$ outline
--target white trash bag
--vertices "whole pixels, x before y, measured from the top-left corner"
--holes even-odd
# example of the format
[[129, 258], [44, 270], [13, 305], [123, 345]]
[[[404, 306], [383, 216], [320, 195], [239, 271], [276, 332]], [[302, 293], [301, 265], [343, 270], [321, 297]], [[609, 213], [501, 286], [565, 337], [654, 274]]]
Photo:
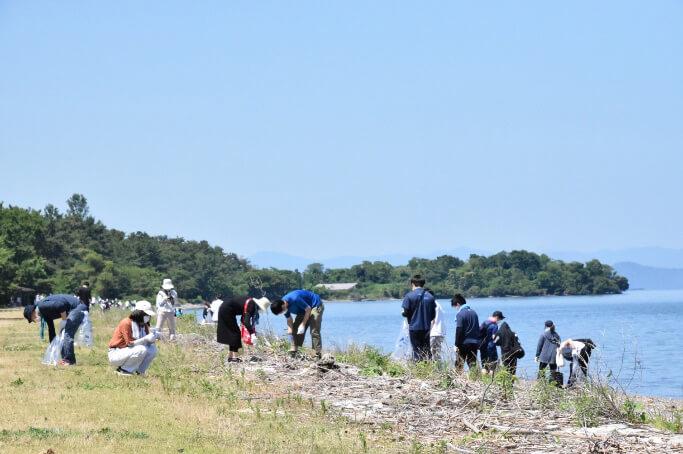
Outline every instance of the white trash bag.
[[64, 330], [62, 330], [51, 342], [47, 349], [42, 362], [43, 364], [55, 366], [59, 364], [60, 360], [61, 350], [63, 342], [64, 336]]
[[84, 311], [84, 317], [82, 321], [76, 338], [73, 345], [92, 347], [94, 345], [93, 336], [92, 323], [89, 318], [89, 313]]
[[391, 359], [398, 362], [404, 362], [409, 361], [412, 357], [412, 347], [410, 342], [409, 329], [408, 321], [404, 319], [400, 332], [395, 345], [395, 348], [391, 356]]

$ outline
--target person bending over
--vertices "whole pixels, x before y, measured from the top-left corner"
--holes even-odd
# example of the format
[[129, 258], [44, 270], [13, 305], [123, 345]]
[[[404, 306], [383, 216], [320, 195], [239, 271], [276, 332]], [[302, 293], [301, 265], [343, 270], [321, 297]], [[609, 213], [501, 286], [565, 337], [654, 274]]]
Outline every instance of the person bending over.
[[76, 364], [76, 360], [74, 348], [74, 337], [84, 317], [84, 312], [88, 311], [87, 306], [74, 296], [63, 294], [53, 294], [41, 300], [35, 305], [27, 305], [24, 310], [24, 315], [28, 322], [41, 322], [41, 339], [43, 338], [44, 328], [46, 324], [49, 332], [49, 337], [50, 343], [56, 336], [54, 324], [54, 320], [61, 319], [60, 326], [64, 331], [64, 337], [62, 345], [61, 354], [62, 360], [60, 365], [68, 366]]
[[237, 296], [229, 299], [222, 303], [218, 309], [217, 328], [217, 342], [229, 346], [229, 353], [228, 362], [241, 362], [238, 356], [239, 349], [242, 348], [242, 341], [241, 330], [236, 321], [237, 317], [241, 316], [241, 322], [245, 329], [249, 332], [252, 344], [256, 342], [256, 335], [255, 326], [258, 322], [259, 318], [259, 312], [265, 312], [270, 305], [269, 299], [264, 297], [259, 299], [255, 299], [244, 296]]
[[[287, 319], [287, 331], [292, 337], [293, 342], [290, 348], [290, 356], [295, 358], [298, 348], [302, 346], [304, 341], [306, 328], [310, 327], [310, 331], [312, 346], [316, 353], [317, 358], [320, 359], [322, 354], [321, 326], [324, 309], [324, 304], [320, 296], [313, 292], [306, 290], [294, 290], [271, 304], [271, 312], [276, 315], [283, 313]], [[294, 313], [295, 318], [291, 319]]]

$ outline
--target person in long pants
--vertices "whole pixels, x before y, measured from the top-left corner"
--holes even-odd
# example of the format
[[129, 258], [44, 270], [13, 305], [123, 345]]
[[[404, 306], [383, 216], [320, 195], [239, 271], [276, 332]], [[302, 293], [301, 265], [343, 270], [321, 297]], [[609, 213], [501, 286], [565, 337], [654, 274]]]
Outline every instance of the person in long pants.
[[[321, 332], [322, 320], [324, 309], [324, 304], [320, 296], [313, 292], [306, 290], [296, 290], [289, 293], [273, 303], [270, 307], [273, 314], [278, 315], [283, 313], [287, 320], [287, 328], [288, 332], [292, 337], [292, 344], [290, 348], [290, 357], [296, 357], [298, 348], [302, 346], [305, 338], [305, 330], [310, 327], [312, 346], [315, 351], [318, 358], [322, 356], [322, 345]], [[291, 314], [295, 314], [295, 318], [293, 320]]]
[[551, 371], [551, 373], [557, 370], [556, 357], [557, 350], [561, 343], [561, 339], [558, 333], [556, 333], [554, 324], [551, 320], [545, 321], [545, 328], [538, 341], [535, 361], [539, 363], [539, 376], [545, 376], [545, 370], [548, 366]]
[[157, 319], [156, 328], [160, 331], [162, 328], [164, 323], [167, 323], [169, 331], [169, 335], [170, 341], [174, 339], [176, 334], [175, 325], [175, 304], [177, 301], [177, 293], [174, 289], [171, 279], [164, 279], [161, 288], [156, 297]]
[[61, 318], [60, 326], [64, 331], [64, 335], [61, 352], [62, 360], [60, 364], [66, 366], [77, 364], [74, 349], [74, 337], [84, 317], [84, 312], [88, 311], [88, 307], [80, 302], [78, 298], [70, 295], [60, 294], [53, 294], [41, 300], [35, 305], [27, 305], [24, 310], [24, 315], [28, 322], [41, 322], [41, 340], [43, 336], [44, 326], [48, 327], [50, 343], [56, 337], [56, 333], [53, 321]]
[[108, 359], [113, 366], [117, 367], [116, 371], [119, 375], [128, 376], [135, 374], [143, 375], [158, 354], [158, 350], [154, 343], [157, 338], [156, 333], [150, 333], [149, 324], [151, 318], [154, 314], [150, 303], [146, 301], [141, 301], [136, 303], [136, 309], [127, 317], [122, 320], [115, 330], [109, 345]]

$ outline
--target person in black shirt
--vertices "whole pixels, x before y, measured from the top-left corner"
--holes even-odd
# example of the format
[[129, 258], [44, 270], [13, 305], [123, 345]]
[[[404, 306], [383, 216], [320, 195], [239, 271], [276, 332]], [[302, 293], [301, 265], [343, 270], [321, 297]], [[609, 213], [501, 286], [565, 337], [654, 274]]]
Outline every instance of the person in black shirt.
[[86, 280], [76, 293], [81, 303], [85, 305], [89, 309], [91, 302], [91, 292], [89, 287], [90, 283]]
[[255, 325], [258, 321], [259, 316], [258, 311], [265, 312], [270, 306], [270, 301], [265, 297], [258, 299], [249, 298], [246, 296], [239, 296], [230, 298], [222, 303], [218, 311], [217, 330], [217, 342], [229, 346], [229, 353], [228, 362], [238, 362], [242, 361], [238, 357], [238, 352], [242, 345], [242, 341], [241, 330], [237, 323], [237, 316], [241, 316], [241, 320], [242, 324], [250, 334], [252, 343], [256, 341]]

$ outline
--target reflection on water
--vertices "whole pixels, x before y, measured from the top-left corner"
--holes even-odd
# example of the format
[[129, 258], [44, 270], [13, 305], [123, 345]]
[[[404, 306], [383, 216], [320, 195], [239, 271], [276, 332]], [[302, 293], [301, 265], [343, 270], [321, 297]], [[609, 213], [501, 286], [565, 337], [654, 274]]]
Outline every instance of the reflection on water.
[[[591, 361], [620, 375], [622, 383], [631, 382], [629, 391], [643, 394], [683, 398], [683, 371], [679, 365], [683, 356], [680, 352], [679, 324], [683, 314], [683, 290], [670, 291], [633, 291], [620, 295], [557, 297], [518, 297], [471, 299], [468, 304], [479, 314], [480, 323], [495, 310], [502, 310], [510, 326], [518, 335], [526, 354], [519, 364], [519, 375], [532, 377], [537, 367], [534, 361], [536, 345], [546, 320], [553, 320], [562, 339], [571, 338], [592, 338], [599, 347]], [[351, 342], [368, 344], [379, 347], [387, 353], [392, 351], [402, 322], [400, 301], [374, 301], [370, 302], [327, 302], [323, 322], [323, 342], [325, 347], [344, 346]], [[446, 299], [440, 302], [447, 313], [447, 343], [453, 345], [455, 331], [455, 311]], [[261, 319], [262, 329], [270, 324], [274, 332], [285, 334], [285, 317], [269, 315]]]

